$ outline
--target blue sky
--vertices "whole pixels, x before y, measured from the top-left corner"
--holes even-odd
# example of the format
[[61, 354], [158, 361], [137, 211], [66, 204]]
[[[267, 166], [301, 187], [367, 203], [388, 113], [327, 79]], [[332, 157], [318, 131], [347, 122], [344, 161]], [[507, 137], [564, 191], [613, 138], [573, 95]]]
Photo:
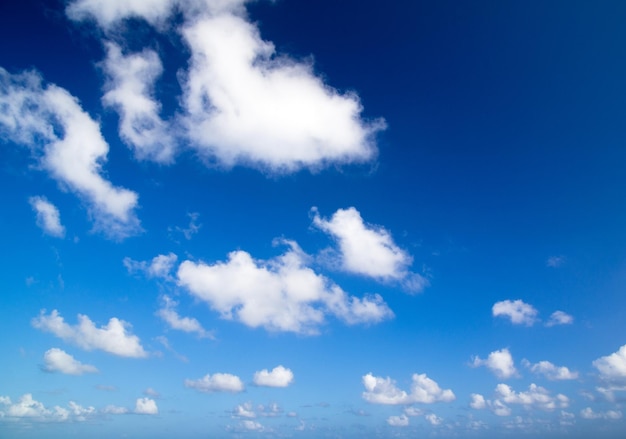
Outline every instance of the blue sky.
[[488, 437], [623, 437], [625, 432], [626, 370], [626, 208], [626, 123], [626, 5], [622, 2], [392, 2], [305, 0], [256, 1], [230, 0], [26, 0], [0, 3], [0, 111], [3, 271], [1, 296], [0, 436], [21, 438], [116, 437]]

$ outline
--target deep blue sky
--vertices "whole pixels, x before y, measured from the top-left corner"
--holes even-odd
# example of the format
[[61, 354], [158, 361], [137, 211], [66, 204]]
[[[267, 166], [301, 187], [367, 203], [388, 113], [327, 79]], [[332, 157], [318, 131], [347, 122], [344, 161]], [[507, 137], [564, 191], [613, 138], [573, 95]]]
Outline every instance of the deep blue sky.
[[[154, 0], [154, 7], [106, 21], [100, 1], [25, 0], [0, 3], [0, 183], [3, 188], [0, 227], [4, 273], [0, 306], [0, 354], [0, 436], [21, 437], [333, 437], [445, 436], [470, 437], [623, 437], [626, 378], [626, 207], [626, 5], [622, 2], [375, 2], [351, 0], [228, 1], [217, 11], [213, 0], [193, 11], [194, 0]], [[52, 83], [77, 100], [70, 115], [89, 115], [109, 150], [97, 153], [95, 132], [78, 131], [77, 148], [61, 162], [52, 162], [54, 145], [69, 151], [71, 129], [86, 130], [86, 119], [73, 125]], [[276, 48], [272, 56], [220, 69], [240, 55], [229, 36], [255, 34]], [[89, 185], [96, 179], [137, 194], [137, 205], [123, 207], [127, 218], [112, 220], [113, 194]], [[141, 155], [121, 122], [142, 97], [129, 122], [140, 141], [150, 137], [149, 119], [158, 134], [144, 145], [149, 154], [174, 146], [167, 161]], [[160, 63], [154, 78], [110, 73], [134, 55]], [[227, 373], [241, 379], [241, 388], [201, 388], [198, 379]], [[250, 255], [254, 267], [269, 274], [261, 280], [231, 262], [233, 252]], [[204, 108], [193, 110], [192, 78], [205, 86]], [[120, 340], [105, 330], [112, 318], [127, 322]], [[298, 301], [320, 278], [325, 284], [313, 301]], [[82, 150], [99, 156], [90, 166], [71, 161]], [[344, 135], [356, 135], [350, 152], [336, 158]], [[263, 370], [277, 371], [272, 386], [253, 377]], [[59, 223], [46, 223], [40, 202], [59, 215]], [[321, 313], [324, 323], [306, 320], [305, 304]], [[420, 394], [418, 378], [422, 373], [437, 384]], [[148, 87], [141, 93], [122, 86], [132, 79]], [[123, 59], [112, 62], [107, 43], [120, 48]], [[80, 329], [78, 315], [87, 316], [95, 332]], [[167, 270], [157, 270], [155, 260], [174, 256]], [[54, 309], [64, 320], [65, 330], [51, 324]], [[296, 64], [304, 73], [273, 77]], [[135, 335], [142, 350], [124, 354]], [[362, 108], [347, 114], [339, 106], [357, 102]], [[357, 314], [359, 299], [370, 305], [370, 314]], [[106, 92], [113, 90], [120, 101], [107, 105]], [[227, 30], [204, 47], [220, 24]], [[142, 2], [130, 0], [116, 3], [131, 9]], [[295, 241], [300, 252], [274, 239]], [[280, 382], [280, 365], [293, 377]], [[161, 5], [166, 8], [158, 19], [149, 18]], [[296, 257], [298, 269], [279, 258]], [[163, 315], [174, 312], [179, 327]], [[192, 41], [191, 28], [205, 35]], [[309, 321], [311, 332], [294, 323]]]

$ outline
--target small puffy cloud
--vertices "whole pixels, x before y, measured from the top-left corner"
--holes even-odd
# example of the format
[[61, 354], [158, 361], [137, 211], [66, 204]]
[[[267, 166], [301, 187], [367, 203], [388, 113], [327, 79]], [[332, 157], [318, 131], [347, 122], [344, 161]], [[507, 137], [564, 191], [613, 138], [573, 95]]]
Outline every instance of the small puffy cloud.
[[562, 311], [558, 310], [553, 312], [550, 317], [548, 321], [546, 322], [546, 326], [551, 327], [551, 326], [562, 325], [572, 324], [574, 320], [573, 316], [570, 315]]
[[471, 398], [470, 404], [469, 404], [471, 408], [479, 410], [482, 409], [486, 408], [487, 406], [485, 399], [483, 395], [479, 394], [472, 393], [470, 396]]
[[244, 390], [244, 384], [238, 376], [226, 373], [216, 373], [212, 375], [208, 374], [202, 378], [195, 380], [191, 380], [189, 379], [185, 380], [185, 387], [194, 389], [204, 393], [223, 392], [229, 392], [236, 393]]
[[339, 246], [339, 252], [340, 264], [345, 271], [371, 277], [384, 281], [400, 281], [410, 292], [420, 292], [428, 285], [428, 281], [418, 274], [409, 272], [408, 268], [413, 262], [412, 257], [404, 250], [398, 247], [387, 230], [379, 226], [365, 224], [358, 210], [353, 207], [337, 210], [329, 220], [321, 218], [314, 207], [313, 224], [336, 239]]
[[523, 364], [527, 367], [534, 373], [543, 375], [550, 380], [572, 380], [577, 379], [579, 375], [578, 372], [570, 371], [567, 367], [563, 366], [556, 366], [548, 361], [541, 361], [532, 365], [528, 360], [523, 360]]
[[405, 414], [410, 417], [416, 417], [421, 416], [424, 414], [423, 410], [415, 408], [416, 407], [405, 407], [404, 411], [404, 415]]
[[405, 427], [409, 425], [409, 418], [404, 414], [397, 416], [391, 416], [387, 419], [387, 423], [391, 426], [398, 427]]
[[226, 167], [243, 164], [280, 173], [293, 172], [303, 168], [317, 169], [331, 164], [360, 163], [373, 159], [377, 152], [374, 135], [385, 126], [382, 120], [370, 122], [361, 119], [362, 105], [354, 93], [340, 94], [314, 75], [309, 64], [299, 63], [284, 56], [276, 56], [274, 44], [261, 39], [257, 26], [232, 13], [219, 13], [186, 22], [182, 29], [183, 38], [191, 51], [190, 65], [183, 83], [184, 128], [193, 146], [210, 161], [216, 161]]
[[514, 362], [511, 354], [507, 348], [506, 348], [489, 353], [488, 359], [482, 359], [475, 356], [471, 364], [474, 367], [485, 366], [491, 370], [497, 377], [507, 379], [517, 375], [517, 371], [514, 365]]
[[57, 310], [53, 310], [48, 316], [43, 310], [39, 316], [31, 320], [33, 327], [51, 333], [67, 342], [72, 343], [88, 351], [98, 349], [118, 356], [139, 358], [146, 357], [147, 353], [143, 348], [138, 337], [128, 332], [130, 325], [123, 321], [113, 317], [106, 326], [99, 328], [85, 315], [78, 314], [78, 323], [73, 326], [67, 324]]
[[163, 23], [171, 13], [172, 8], [175, 3], [173, 0], [76, 0], [69, 3], [66, 9], [66, 14], [70, 19], [78, 21], [89, 19], [94, 19], [102, 28], [107, 29], [122, 20], [130, 17], [137, 18], [141, 18], [154, 25]]
[[73, 356], [68, 354], [62, 350], [57, 348], [52, 348], [45, 352], [44, 357], [44, 363], [43, 370], [50, 372], [59, 372], [64, 374], [77, 375], [81, 375], [85, 373], [94, 373], [98, 372], [97, 368], [91, 365], [82, 364], [81, 362], [76, 360]]
[[61, 224], [59, 211], [56, 206], [49, 202], [45, 197], [36, 196], [29, 198], [29, 202], [36, 214], [37, 218], [37, 225], [46, 233], [52, 236], [62, 238], [65, 236], [65, 227]]
[[424, 416], [425, 418], [431, 425], [435, 426], [439, 425], [443, 422], [443, 418], [439, 417], [432, 413], [428, 414], [427, 414]]
[[254, 260], [249, 253], [240, 250], [229, 253], [228, 261], [209, 264], [186, 260], [179, 265], [177, 276], [178, 285], [185, 288], [195, 297], [209, 304], [212, 309], [220, 313], [222, 318], [237, 320], [251, 327], [263, 327], [269, 330], [313, 334], [317, 333], [317, 327], [324, 323], [326, 313], [334, 315], [348, 324], [377, 323], [394, 315], [379, 295], [372, 295], [361, 298], [349, 296], [338, 286], [305, 265], [308, 258], [295, 242], [284, 241], [290, 248], [284, 255], [265, 261]]
[[532, 384], [529, 386], [529, 390], [525, 392], [516, 392], [509, 386], [505, 384], [497, 384], [496, 391], [497, 400], [507, 404], [520, 404], [528, 408], [535, 407], [544, 410], [550, 411], [559, 408], [566, 408], [569, 404], [569, 398], [562, 394], [558, 394], [554, 397], [550, 395], [549, 391], [542, 387]]
[[139, 273], [143, 273], [150, 278], [161, 278], [167, 280], [173, 280], [171, 273], [177, 261], [177, 255], [173, 253], [170, 253], [166, 255], [158, 255], [149, 262], [147, 261], [136, 261], [128, 257], [124, 258], [123, 263], [130, 274]]
[[546, 261], [546, 266], [549, 267], [553, 268], [557, 268], [561, 266], [565, 263], [565, 259], [566, 260], [564, 256], [551, 256], [553, 257], [549, 257]]
[[82, 422], [93, 416], [97, 413], [95, 407], [84, 407], [71, 400], [66, 407], [55, 406], [51, 408], [44, 407], [44, 404], [34, 399], [31, 393], [21, 396], [18, 401], [14, 403], [7, 397], [0, 397], [0, 401], [5, 407], [0, 410], [0, 418], [27, 419], [31, 421], [44, 422]]
[[594, 412], [592, 408], [588, 407], [581, 410], [580, 415], [583, 419], [591, 420], [596, 419], [617, 420], [622, 418], [622, 411], [609, 410], [605, 412]]
[[156, 315], [162, 319], [173, 329], [189, 333], [194, 333], [203, 338], [213, 338], [212, 334], [204, 329], [197, 319], [188, 317], [181, 317], [176, 310], [177, 303], [165, 294], [163, 297], [163, 307], [156, 312]]
[[136, 404], [135, 408], [134, 413], [138, 414], [153, 415], [158, 414], [158, 408], [155, 400], [145, 397], [143, 398], [139, 398], [136, 400]]
[[232, 413], [232, 417], [243, 418], [256, 418], [256, 414], [252, 405], [250, 402], [246, 402], [246, 403], [236, 406]]
[[95, 222], [95, 228], [112, 238], [121, 239], [139, 232], [141, 228], [134, 211], [138, 203], [138, 194], [127, 189], [116, 187], [103, 177], [103, 165], [106, 161], [109, 148], [100, 131], [100, 126], [81, 107], [77, 99], [64, 89], [52, 84], [43, 87], [41, 78], [35, 71], [12, 75], [0, 67], [0, 133], [8, 140], [28, 146], [38, 158], [40, 167], [48, 172], [62, 187], [76, 193], [87, 205], [91, 217]]
[[167, 164], [173, 161], [175, 150], [175, 142], [170, 133], [170, 126], [159, 117], [160, 104], [155, 100], [153, 91], [154, 83], [164, 70], [156, 52], [146, 49], [139, 53], [124, 56], [120, 47], [113, 43], [109, 42], [105, 44], [107, 56], [102, 66], [107, 76], [104, 95], [102, 99], [104, 104], [115, 108], [120, 113], [120, 137], [133, 148], [136, 158], [142, 160], [150, 160]]
[[280, 365], [269, 371], [265, 369], [255, 372], [253, 381], [255, 385], [259, 386], [274, 387], [287, 387], [294, 381], [294, 373], [289, 369]]
[[626, 379], [626, 344], [620, 347], [618, 351], [607, 356], [601, 357], [593, 361], [593, 365], [600, 373], [600, 378], [610, 381], [618, 380], [619, 381]]
[[500, 316], [509, 318], [512, 324], [523, 324], [527, 326], [531, 326], [535, 323], [538, 312], [534, 307], [518, 299], [514, 301], [506, 300], [495, 303], [492, 308], [492, 313], [494, 317]]
[[366, 391], [362, 393], [362, 398], [371, 403], [393, 405], [404, 404], [423, 403], [448, 402], [457, 399], [451, 389], [442, 390], [435, 381], [427, 377], [426, 374], [413, 374], [411, 388], [410, 394], [396, 386], [396, 382], [389, 377], [385, 378], [373, 376], [370, 372], [362, 377], [363, 383]]
[[253, 431], [261, 431], [264, 429], [263, 425], [258, 422], [250, 420], [244, 420], [242, 421], [242, 425], [246, 430]]

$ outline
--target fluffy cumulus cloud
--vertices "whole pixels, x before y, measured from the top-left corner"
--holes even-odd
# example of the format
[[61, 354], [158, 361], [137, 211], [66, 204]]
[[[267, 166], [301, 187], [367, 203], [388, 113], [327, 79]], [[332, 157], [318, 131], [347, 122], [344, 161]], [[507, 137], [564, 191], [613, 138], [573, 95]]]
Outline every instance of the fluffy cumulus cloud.
[[470, 396], [471, 398], [470, 407], [477, 410], [483, 409], [487, 407], [486, 401], [483, 395], [479, 394], [472, 393]]
[[436, 415], [432, 413], [429, 413], [424, 416], [427, 421], [432, 425], [435, 426], [439, 425], [443, 422], [443, 418], [439, 417]]
[[269, 371], [265, 369], [255, 372], [253, 381], [255, 385], [259, 386], [274, 387], [287, 387], [294, 381], [294, 373], [289, 369], [280, 365]]
[[135, 408], [134, 413], [138, 414], [153, 415], [158, 414], [158, 408], [155, 400], [145, 397], [143, 398], [139, 398], [136, 400], [136, 404]]
[[609, 410], [605, 412], [595, 412], [592, 408], [588, 407], [581, 410], [580, 415], [583, 419], [591, 420], [596, 419], [613, 420], [617, 420], [622, 418], [622, 412], [618, 410]]
[[162, 319], [173, 329], [189, 333], [194, 333], [203, 338], [213, 338], [212, 334], [204, 329], [197, 319], [188, 317], [181, 317], [176, 310], [177, 302], [173, 300], [168, 296], [164, 295], [162, 299], [163, 301], [163, 306], [155, 314]]
[[572, 324], [574, 320], [573, 316], [570, 315], [562, 311], [558, 310], [553, 312], [550, 317], [548, 321], [546, 322], [546, 326], [551, 327], [551, 326], [562, 325]]
[[516, 392], [509, 386], [505, 384], [498, 384], [496, 388], [496, 399], [505, 404], [519, 404], [529, 408], [533, 407], [549, 411], [559, 408], [565, 408], [569, 406], [569, 398], [562, 394], [558, 394], [555, 396], [551, 396], [549, 391], [542, 387], [532, 384], [529, 387], [528, 391], [522, 392]]
[[191, 380], [189, 379], [185, 380], [185, 387], [194, 389], [204, 393], [223, 392], [227, 392], [236, 393], [244, 390], [244, 384], [238, 376], [226, 373], [216, 373], [212, 375], [208, 374], [202, 378], [195, 380]]
[[38, 158], [40, 167], [48, 172], [62, 187], [75, 193], [85, 201], [96, 228], [113, 238], [120, 239], [136, 233], [141, 229], [134, 212], [138, 199], [137, 193], [117, 187], [103, 177], [102, 167], [107, 157], [109, 147], [101, 134], [99, 125], [81, 107], [77, 100], [64, 89], [52, 84], [44, 87], [41, 77], [33, 71], [12, 75], [0, 67], [0, 134], [8, 140], [29, 146]]
[[72, 326], [66, 323], [57, 310], [53, 310], [49, 315], [42, 311], [39, 316], [31, 320], [33, 327], [51, 333], [67, 342], [72, 343], [86, 350], [101, 350], [118, 356], [140, 358], [148, 355], [142, 346], [138, 337], [129, 332], [130, 325], [125, 322], [114, 317], [110, 319], [107, 325], [99, 328], [85, 315], [78, 314], [78, 323]]
[[124, 258], [123, 263], [129, 273], [133, 274], [136, 273], [143, 273], [150, 278], [161, 278], [167, 280], [173, 280], [171, 273], [177, 261], [177, 255], [173, 253], [170, 253], [166, 255], [158, 255], [149, 262], [147, 261], [136, 261], [128, 257]]
[[36, 212], [37, 224], [46, 234], [56, 237], [63, 238], [65, 235], [65, 227], [61, 224], [59, 211], [57, 207], [48, 201], [45, 197], [36, 196], [29, 198], [29, 202], [35, 212]]
[[77, 360], [71, 355], [60, 349], [56, 348], [52, 348], [45, 352], [43, 370], [50, 372], [58, 372], [71, 375], [81, 375], [85, 373], [92, 373], [99, 372], [95, 366], [84, 364]]
[[339, 263], [345, 271], [371, 277], [384, 281], [400, 281], [409, 291], [418, 292], [428, 285], [428, 280], [416, 273], [409, 272], [408, 268], [412, 263], [413, 259], [406, 251], [398, 247], [387, 230], [379, 226], [365, 224], [358, 210], [353, 207], [346, 209], [338, 209], [329, 220], [321, 217], [315, 208], [311, 209], [314, 213], [313, 224], [321, 230], [329, 234], [337, 241], [339, 248]]
[[497, 377], [505, 379], [510, 378], [518, 374], [514, 365], [514, 361], [510, 351], [506, 348], [503, 349], [491, 352], [486, 359], [482, 359], [477, 356], [474, 358], [471, 364], [474, 367], [485, 366], [491, 370]]
[[324, 321], [326, 314], [331, 314], [349, 324], [366, 323], [377, 323], [394, 315], [379, 295], [372, 295], [361, 298], [349, 296], [338, 286], [306, 266], [307, 257], [295, 242], [287, 242], [289, 250], [279, 257], [266, 261], [255, 261], [249, 253], [240, 250], [229, 253], [228, 261], [211, 264], [186, 260], [179, 265], [177, 276], [178, 285], [185, 288], [195, 297], [205, 302], [225, 319], [233, 319], [252, 327], [263, 327], [269, 330], [314, 334]]
[[391, 426], [398, 427], [405, 427], [409, 425], [409, 418], [404, 414], [397, 416], [391, 416], [387, 419], [387, 423]]
[[362, 398], [371, 403], [392, 405], [405, 404], [422, 403], [449, 402], [455, 400], [455, 396], [451, 389], [442, 390], [434, 380], [428, 378], [426, 374], [413, 374], [411, 388], [409, 393], [397, 387], [396, 382], [390, 378], [376, 377], [370, 373], [363, 376], [362, 379], [366, 391], [362, 393]]
[[163, 68], [157, 53], [147, 49], [142, 52], [124, 56], [120, 47], [112, 42], [106, 44], [107, 56], [102, 65], [108, 78], [105, 88], [105, 93], [102, 99], [104, 104], [114, 108], [120, 113], [120, 125], [119, 129], [121, 138], [134, 149], [135, 155], [138, 159], [147, 159], [162, 163], [171, 163], [174, 157], [175, 149], [175, 140], [170, 134], [170, 126], [159, 117], [160, 104], [155, 100], [153, 89], [156, 79], [161, 75]]
[[570, 371], [567, 367], [563, 366], [557, 366], [548, 361], [541, 361], [537, 363], [533, 364], [528, 361], [524, 359], [523, 364], [527, 367], [534, 373], [543, 375], [550, 380], [572, 380], [577, 379], [579, 375], [578, 372]]
[[531, 326], [535, 323], [538, 312], [534, 307], [518, 299], [514, 301], [506, 300], [495, 303], [492, 308], [492, 313], [494, 317], [500, 316], [501, 317], [509, 318], [512, 324], [523, 324], [527, 326]]
[[124, 19], [130, 17], [141, 18], [154, 25], [163, 23], [170, 14], [174, 4], [174, 0], [76, 0], [69, 3], [66, 10], [67, 16], [74, 20], [79, 20], [94, 19], [103, 28], [107, 29]]
[[620, 347], [618, 351], [606, 356], [601, 357], [593, 361], [593, 366], [599, 371], [601, 378], [611, 381], [619, 381], [626, 380], [626, 344]]
[[66, 407], [55, 406], [49, 409], [42, 403], [34, 399], [31, 393], [22, 395], [17, 402], [13, 403], [9, 397], [4, 397], [0, 396], [0, 418], [9, 418], [14, 420], [27, 419], [31, 421], [44, 422], [82, 422], [97, 414], [95, 407], [84, 407], [71, 400]]

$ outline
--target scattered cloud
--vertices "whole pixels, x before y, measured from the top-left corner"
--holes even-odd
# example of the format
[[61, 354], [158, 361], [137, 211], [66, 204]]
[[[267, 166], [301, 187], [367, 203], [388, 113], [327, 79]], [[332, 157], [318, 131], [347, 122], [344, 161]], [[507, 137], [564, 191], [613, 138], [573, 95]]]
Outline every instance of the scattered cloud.
[[435, 381], [427, 377], [426, 374], [413, 374], [411, 388], [410, 394], [396, 386], [396, 382], [389, 377], [385, 378], [373, 376], [370, 372], [362, 377], [366, 391], [362, 393], [362, 398], [371, 403], [394, 405], [402, 404], [406, 405], [416, 403], [424, 403], [428, 404], [438, 402], [448, 402], [457, 399], [451, 389], [442, 390]]
[[267, 261], [255, 261], [249, 253], [240, 250], [231, 252], [227, 262], [218, 262], [214, 264], [198, 263], [188, 260], [181, 263], [178, 269], [178, 285], [185, 288], [195, 297], [207, 303], [225, 319], [233, 319], [252, 327], [263, 327], [269, 330], [313, 334], [317, 333], [319, 326], [324, 322], [326, 314], [334, 315], [348, 324], [377, 323], [394, 315], [379, 295], [371, 295], [361, 298], [349, 296], [337, 285], [305, 265], [309, 257], [292, 241], [283, 241], [290, 248], [283, 255]]
[[566, 367], [563, 366], [559, 367], [555, 365], [548, 361], [541, 361], [532, 365], [528, 360], [525, 359], [521, 362], [534, 373], [543, 375], [550, 380], [571, 380], [578, 379], [579, 373], [571, 371]]
[[424, 416], [427, 421], [432, 425], [435, 426], [439, 425], [443, 422], [443, 418], [439, 417], [432, 413], [429, 413]]
[[259, 386], [274, 387], [287, 387], [294, 381], [294, 373], [289, 369], [280, 365], [269, 371], [265, 369], [255, 372], [253, 381], [255, 385]]
[[61, 224], [59, 211], [56, 206], [49, 202], [45, 197], [36, 196], [29, 198], [29, 202], [37, 216], [37, 225], [47, 234], [55, 237], [62, 238], [65, 236], [65, 227]]
[[160, 398], [161, 394], [152, 388], [150, 387], [145, 390], [144, 390], [143, 394], [150, 397], [155, 398]]
[[139, 414], [150, 415], [154, 415], [158, 414], [158, 408], [155, 400], [146, 397], [142, 398], [137, 398], [136, 403], [134, 413]]
[[551, 315], [547, 323], [546, 321], [546, 326], [551, 327], [551, 326], [562, 325], [572, 324], [574, 320], [573, 316], [570, 315], [562, 311], [558, 310], [551, 314]]
[[263, 431], [264, 429], [263, 425], [258, 422], [250, 420], [244, 420], [240, 422], [244, 428], [245, 429], [251, 431]]
[[485, 399], [483, 395], [479, 394], [472, 393], [470, 396], [471, 398], [470, 407], [477, 410], [483, 409], [487, 407], [487, 405]]
[[371, 225], [366, 225], [357, 209], [351, 207], [347, 209], [338, 209], [329, 220], [320, 217], [316, 208], [311, 209], [314, 213], [313, 224], [321, 230], [329, 234], [337, 241], [339, 248], [339, 264], [345, 271], [371, 277], [383, 281], [396, 281], [401, 283], [408, 291], [416, 293], [422, 291], [428, 284], [427, 279], [418, 274], [408, 271], [408, 267], [412, 264], [413, 259], [407, 252], [396, 245], [390, 233], [381, 226]]
[[506, 300], [495, 303], [492, 308], [492, 312], [494, 317], [500, 316], [509, 318], [512, 324], [523, 324], [527, 326], [531, 326], [535, 323], [538, 312], [534, 307], [518, 299], [514, 301]]
[[57, 310], [53, 310], [48, 316], [43, 309], [39, 316], [31, 320], [33, 327], [51, 333], [67, 342], [72, 343], [86, 350], [101, 350], [118, 356], [139, 358], [146, 357], [147, 353], [143, 348], [138, 337], [128, 332], [130, 325], [123, 321], [113, 317], [106, 326], [99, 328], [85, 315], [78, 314], [78, 324], [72, 326], [67, 324]]
[[[198, 233], [202, 225], [198, 223], [198, 219], [200, 214], [196, 212], [186, 214], [190, 219], [188, 226], [184, 228], [177, 226], [173, 229], [183, 234], [184, 238], [190, 241], [194, 234]], [[172, 227], [167, 230], [172, 230]]]
[[129, 412], [128, 408], [117, 406], [112, 405], [108, 405], [101, 411], [105, 414], [119, 415], [128, 414]]
[[44, 422], [82, 422], [93, 416], [97, 413], [95, 407], [84, 407], [71, 400], [66, 407], [55, 406], [51, 408], [46, 408], [44, 404], [34, 399], [31, 393], [27, 393], [20, 397], [18, 401], [13, 404], [9, 397], [0, 397], [0, 403], [4, 408], [0, 407], [0, 418], [27, 419], [31, 421]]
[[212, 375], [208, 374], [202, 378], [195, 380], [191, 380], [189, 379], [185, 380], [185, 387], [194, 389], [204, 393], [223, 392], [229, 392], [236, 393], [244, 390], [244, 385], [240, 378], [234, 375], [226, 373], [216, 373]]
[[109, 148], [100, 131], [100, 126], [81, 107], [77, 100], [64, 89], [52, 84], [43, 87], [40, 75], [31, 71], [13, 75], [0, 67], [0, 106], [3, 110], [0, 119], [0, 128], [9, 140], [30, 147], [38, 158], [40, 167], [45, 170], [65, 189], [72, 191], [85, 201], [96, 229], [115, 239], [122, 239], [141, 231], [140, 223], [134, 212], [138, 202], [137, 193], [117, 187], [103, 177], [102, 166], [106, 160]]
[[153, 258], [150, 262], [146, 261], [136, 261], [128, 257], [123, 258], [123, 263], [130, 274], [142, 273], [149, 278], [161, 278], [170, 281], [174, 280], [171, 273], [177, 261], [177, 255], [173, 253], [170, 253], [166, 255], [159, 255]]
[[44, 363], [43, 370], [50, 372], [58, 372], [71, 375], [81, 375], [85, 373], [94, 373], [99, 372], [97, 368], [91, 365], [84, 364], [62, 350], [57, 348], [52, 348], [45, 352], [44, 357]]
[[564, 256], [551, 256], [553, 257], [549, 257], [546, 261], [546, 266], [549, 267], [553, 268], [557, 268], [561, 266], [565, 263], [566, 259]]
[[600, 373], [600, 378], [610, 381], [620, 381], [626, 379], [626, 345], [622, 345], [618, 351], [607, 356], [601, 357], [593, 361], [593, 365]]
[[477, 356], [473, 358], [471, 365], [474, 367], [485, 366], [491, 370], [497, 377], [507, 379], [517, 375], [517, 371], [514, 365], [514, 361], [511, 354], [507, 348], [506, 348], [489, 353], [488, 359], [482, 359]]
[[404, 414], [397, 416], [391, 416], [387, 419], [387, 423], [391, 426], [398, 427], [405, 427], [409, 425], [409, 418]]
[[68, 4], [66, 11], [67, 16], [73, 20], [80, 21], [90, 19], [95, 19], [102, 29], [108, 29], [126, 18], [132, 17], [137, 18], [141, 18], [153, 25], [162, 24], [170, 14], [174, 4], [174, 0], [75, 0]]
[[535, 407], [540, 409], [549, 411], [558, 408], [565, 408], [569, 406], [569, 398], [562, 394], [558, 394], [553, 397], [546, 389], [535, 384], [531, 384], [528, 391], [524, 392], [516, 392], [509, 386], [505, 384], [497, 384], [496, 389], [497, 399], [506, 404], [519, 404], [528, 407]]
[[232, 417], [243, 418], [256, 418], [256, 414], [252, 405], [250, 402], [246, 402], [246, 403], [236, 406], [232, 413]]
[[622, 418], [622, 411], [609, 410], [605, 412], [594, 412], [592, 408], [588, 407], [581, 410], [580, 415], [583, 419], [591, 420], [596, 419], [617, 420]]
[[165, 294], [162, 298], [163, 303], [163, 307], [156, 312], [157, 317], [158, 316], [168, 324], [170, 328], [189, 333], [194, 333], [203, 338], [214, 338], [212, 334], [204, 329], [197, 319], [188, 317], [181, 317], [176, 310], [177, 302], [173, 300]]

